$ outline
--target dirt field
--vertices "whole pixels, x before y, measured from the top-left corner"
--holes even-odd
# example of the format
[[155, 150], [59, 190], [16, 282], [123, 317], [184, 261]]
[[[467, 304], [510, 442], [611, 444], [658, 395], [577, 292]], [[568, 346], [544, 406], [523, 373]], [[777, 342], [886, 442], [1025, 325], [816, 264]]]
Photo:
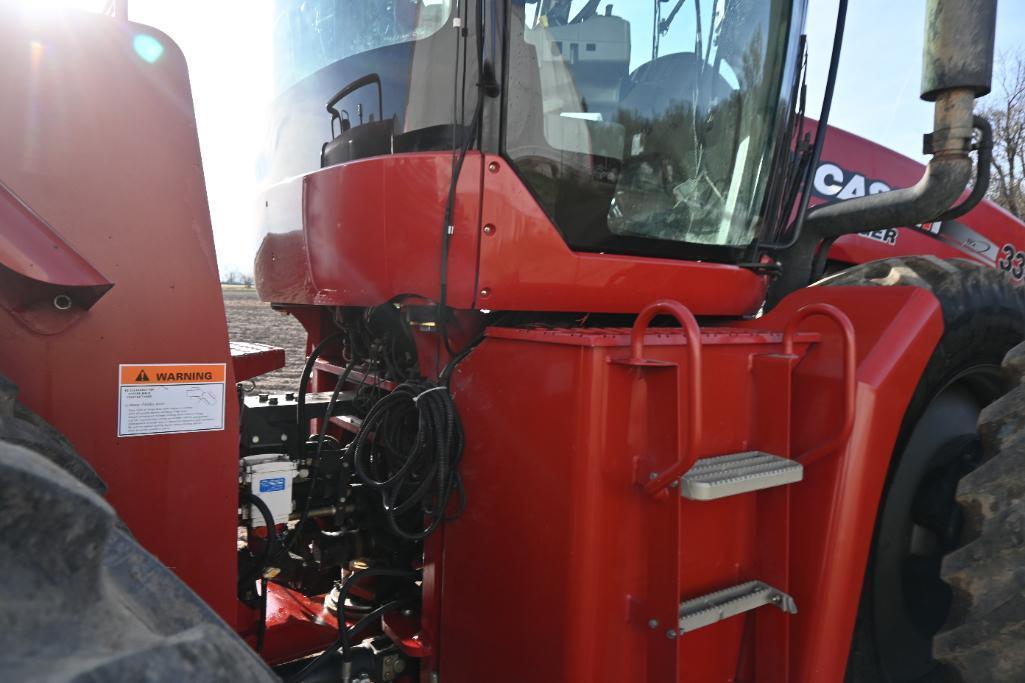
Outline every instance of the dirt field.
[[256, 379], [258, 391], [271, 393], [297, 390], [305, 358], [305, 331], [295, 319], [271, 309], [269, 305], [258, 300], [255, 289], [228, 285], [222, 287], [226, 311], [230, 340], [264, 343], [285, 348], [286, 365], [283, 369]]

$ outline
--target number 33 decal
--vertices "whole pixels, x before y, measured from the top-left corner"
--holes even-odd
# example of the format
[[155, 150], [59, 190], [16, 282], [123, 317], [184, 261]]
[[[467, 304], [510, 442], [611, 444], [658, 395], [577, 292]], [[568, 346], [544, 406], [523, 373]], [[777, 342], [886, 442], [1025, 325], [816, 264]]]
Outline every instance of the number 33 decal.
[[1020, 280], [1025, 276], [1025, 252], [1016, 250], [1014, 246], [1010, 244], [1005, 244], [1001, 249], [1001, 256], [998, 262], [998, 267], [1003, 270], [1009, 272], [1013, 278]]

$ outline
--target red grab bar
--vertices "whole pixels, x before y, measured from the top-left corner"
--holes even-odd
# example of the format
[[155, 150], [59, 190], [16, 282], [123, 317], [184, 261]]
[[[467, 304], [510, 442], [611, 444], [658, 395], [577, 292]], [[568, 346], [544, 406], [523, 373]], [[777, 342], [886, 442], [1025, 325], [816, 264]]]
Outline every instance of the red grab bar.
[[692, 467], [698, 456], [702, 433], [701, 381], [701, 342], [700, 329], [692, 313], [682, 303], [672, 300], [658, 300], [643, 309], [634, 323], [631, 332], [631, 355], [628, 363], [634, 365], [653, 365], [653, 361], [644, 358], [643, 351], [644, 334], [652, 319], [658, 315], [672, 315], [680, 324], [686, 337], [690, 375], [688, 402], [689, 438], [685, 441], [682, 434], [685, 425], [678, 419], [678, 452], [676, 462], [662, 473], [653, 473], [648, 480], [643, 482], [643, 489], [650, 494], [657, 494]]
[[806, 467], [829, 453], [844, 445], [853, 430], [856, 389], [856, 352], [855, 331], [848, 317], [838, 308], [830, 304], [817, 303], [802, 307], [788, 322], [784, 330], [783, 348], [785, 354], [793, 354], [794, 337], [798, 326], [810, 317], [820, 315], [831, 319], [840, 330], [843, 342], [844, 421], [840, 431], [829, 440], [802, 453], [796, 460]]

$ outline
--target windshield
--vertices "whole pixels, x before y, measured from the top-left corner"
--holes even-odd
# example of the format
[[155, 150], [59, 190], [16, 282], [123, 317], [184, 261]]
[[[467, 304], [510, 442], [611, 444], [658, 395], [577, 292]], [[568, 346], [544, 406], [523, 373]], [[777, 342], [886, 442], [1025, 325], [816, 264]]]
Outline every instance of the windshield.
[[451, 10], [452, 0], [276, 0], [273, 30], [275, 92], [280, 93], [316, 71], [339, 60], [380, 47], [419, 40], [433, 34], [445, 25]]
[[505, 151], [572, 247], [587, 250], [643, 250], [641, 240], [738, 247], [752, 243], [756, 235], [777, 140], [777, 120], [790, 32], [790, 3], [779, 0], [685, 0], [603, 3], [594, 0], [513, 0], [514, 19], [510, 44]]

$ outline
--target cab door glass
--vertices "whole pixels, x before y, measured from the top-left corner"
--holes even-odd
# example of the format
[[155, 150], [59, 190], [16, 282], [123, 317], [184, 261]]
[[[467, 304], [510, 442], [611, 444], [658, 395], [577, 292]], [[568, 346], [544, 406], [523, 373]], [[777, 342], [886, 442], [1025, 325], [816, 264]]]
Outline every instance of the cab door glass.
[[772, 0], [693, 0], [600, 2], [593, 0], [539, 0], [531, 4], [513, 0], [505, 151], [572, 247], [614, 250], [618, 237], [689, 242], [708, 245], [741, 246], [753, 241], [775, 144], [773, 139], [789, 31], [789, 4]]

